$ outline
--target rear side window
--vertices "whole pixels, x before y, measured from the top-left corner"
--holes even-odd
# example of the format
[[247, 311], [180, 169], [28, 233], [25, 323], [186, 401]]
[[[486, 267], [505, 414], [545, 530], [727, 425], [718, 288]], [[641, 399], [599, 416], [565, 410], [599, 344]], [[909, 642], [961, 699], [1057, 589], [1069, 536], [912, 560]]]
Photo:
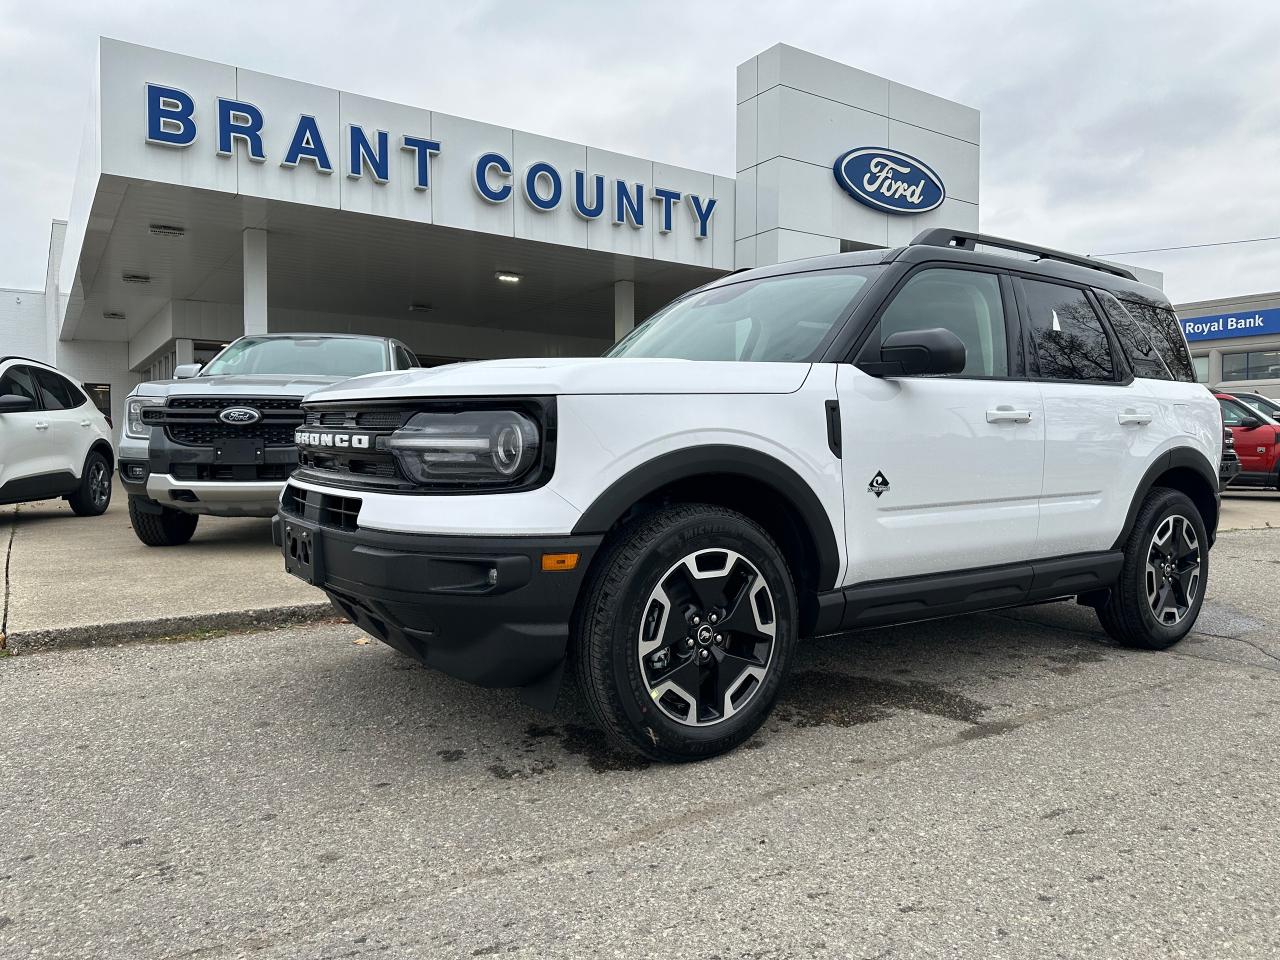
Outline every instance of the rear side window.
[[979, 271], [938, 268], [929, 268], [913, 274], [882, 313], [877, 330], [873, 331], [861, 355], [863, 361], [878, 361], [882, 341], [893, 333], [932, 328], [943, 328], [955, 333], [964, 344], [966, 351], [966, 365], [960, 377], [1003, 377], [1008, 375], [1008, 354], [1005, 319], [998, 275]]
[[0, 396], [7, 395], [16, 395], [30, 399], [38, 406], [42, 403], [29, 367], [13, 366], [0, 380]]
[[1104, 290], [1095, 290], [1135, 376], [1140, 378], [1170, 380], [1174, 378], [1146, 331], [1116, 297]]
[[1173, 310], [1166, 306], [1159, 306], [1126, 298], [1123, 303], [1126, 310], [1144, 330], [1176, 381], [1196, 382], [1196, 375], [1181, 327]]
[[1100, 320], [1082, 289], [1043, 281], [1024, 278], [1022, 284], [1026, 294], [1033, 354], [1037, 360], [1040, 378], [1056, 380], [1115, 381], [1115, 371], [1110, 342]]
[[46, 409], [51, 410], [73, 409], [88, 401], [86, 396], [66, 379], [55, 373], [46, 370], [34, 369], [33, 372], [40, 387]]

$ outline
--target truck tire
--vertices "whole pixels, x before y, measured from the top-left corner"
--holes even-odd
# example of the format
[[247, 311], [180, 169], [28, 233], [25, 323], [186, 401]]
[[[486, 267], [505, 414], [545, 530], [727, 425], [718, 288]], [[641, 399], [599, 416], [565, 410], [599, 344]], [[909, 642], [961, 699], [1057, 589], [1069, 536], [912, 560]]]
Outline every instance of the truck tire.
[[132, 526], [139, 540], [149, 546], [161, 547], [183, 545], [191, 539], [197, 526], [198, 516], [175, 510], [154, 504], [153, 511], [157, 506], [160, 512], [151, 512], [137, 503], [141, 498], [129, 497], [129, 513]]
[[662, 762], [683, 762], [711, 757], [733, 749], [757, 731], [773, 707], [789, 667], [798, 632], [798, 608], [793, 579], [781, 551], [764, 529], [742, 514], [711, 504], [682, 504], [663, 508], [626, 525], [607, 543], [584, 591], [575, 621], [571, 654], [579, 687], [590, 712], [614, 744]]
[[110, 504], [112, 493], [112, 470], [107, 458], [99, 451], [90, 451], [86, 458], [79, 485], [75, 491], [66, 498], [73, 512], [78, 516], [98, 516], [105, 513]]
[[1164, 650], [1176, 644], [1192, 629], [1202, 605], [1209, 572], [1208, 537], [1202, 517], [1191, 499], [1179, 491], [1158, 487], [1150, 492], [1140, 508], [1132, 532], [1124, 547], [1124, 560], [1119, 580], [1105, 601], [1096, 609], [1104, 630], [1121, 645], [1137, 649]]

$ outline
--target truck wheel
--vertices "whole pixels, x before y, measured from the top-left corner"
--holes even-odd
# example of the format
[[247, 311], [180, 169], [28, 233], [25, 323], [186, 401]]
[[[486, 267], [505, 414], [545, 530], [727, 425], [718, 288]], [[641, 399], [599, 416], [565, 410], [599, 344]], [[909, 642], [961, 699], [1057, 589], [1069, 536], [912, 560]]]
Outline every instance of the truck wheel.
[[198, 516], [164, 507], [147, 500], [151, 510], [137, 502], [146, 498], [130, 497], [129, 502], [130, 521], [139, 540], [149, 546], [175, 546], [185, 544], [192, 538], [198, 522]]
[[625, 527], [607, 546], [584, 594], [575, 625], [574, 656], [578, 682], [591, 712], [613, 742], [658, 761], [683, 762], [715, 756], [738, 746], [758, 729], [772, 708], [789, 666], [797, 635], [797, 600], [791, 575], [780, 549], [760, 526], [739, 513], [710, 504], [686, 504], [664, 508]]
[[112, 471], [106, 458], [101, 452], [91, 451], [86, 458], [79, 487], [66, 498], [73, 512], [78, 516], [99, 516], [106, 511], [110, 503], [112, 492]]
[[1194, 503], [1183, 493], [1165, 488], [1154, 488], [1144, 501], [1124, 550], [1124, 561], [1118, 583], [1112, 587], [1107, 600], [1097, 608], [1098, 618], [1108, 634], [1121, 645], [1158, 651], [1173, 646], [1192, 629], [1202, 605], [1209, 572], [1208, 539], [1203, 519]]

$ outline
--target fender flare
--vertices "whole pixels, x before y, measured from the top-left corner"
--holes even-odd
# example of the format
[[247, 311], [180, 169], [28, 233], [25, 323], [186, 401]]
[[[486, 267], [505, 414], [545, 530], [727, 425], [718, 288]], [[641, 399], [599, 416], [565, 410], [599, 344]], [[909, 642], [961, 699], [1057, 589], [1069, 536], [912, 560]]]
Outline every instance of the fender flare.
[[793, 469], [770, 455], [750, 448], [731, 445], [701, 445], [668, 452], [634, 468], [616, 480], [599, 495], [581, 516], [572, 531], [573, 535], [604, 534], [637, 502], [672, 483], [705, 475], [737, 476], [771, 487], [800, 517], [817, 553], [819, 590], [834, 587], [840, 564], [838, 544], [830, 518], [815, 492]]
[[[1216, 471], [1202, 453], [1190, 447], [1176, 447], [1158, 456], [1146, 472], [1138, 485], [1126, 516], [1123, 528], [1113, 545], [1113, 549], [1122, 549], [1133, 529], [1141, 505], [1160, 477], [1171, 470], [1179, 468], [1190, 469], [1203, 479], [1215, 499], [1219, 500], [1219, 479]], [[1212, 526], [1208, 531], [1211, 545], [1216, 536], [1217, 519], [1215, 515]]]

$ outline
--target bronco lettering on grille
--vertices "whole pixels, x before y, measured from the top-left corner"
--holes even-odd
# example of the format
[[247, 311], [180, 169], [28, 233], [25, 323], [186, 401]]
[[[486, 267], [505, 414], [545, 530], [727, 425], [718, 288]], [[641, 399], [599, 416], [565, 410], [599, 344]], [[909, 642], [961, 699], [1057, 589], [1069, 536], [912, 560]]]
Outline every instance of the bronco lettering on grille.
[[327, 447], [361, 449], [370, 449], [370, 436], [361, 434], [303, 431], [299, 430], [295, 435], [296, 442], [300, 445], [319, 447]]

